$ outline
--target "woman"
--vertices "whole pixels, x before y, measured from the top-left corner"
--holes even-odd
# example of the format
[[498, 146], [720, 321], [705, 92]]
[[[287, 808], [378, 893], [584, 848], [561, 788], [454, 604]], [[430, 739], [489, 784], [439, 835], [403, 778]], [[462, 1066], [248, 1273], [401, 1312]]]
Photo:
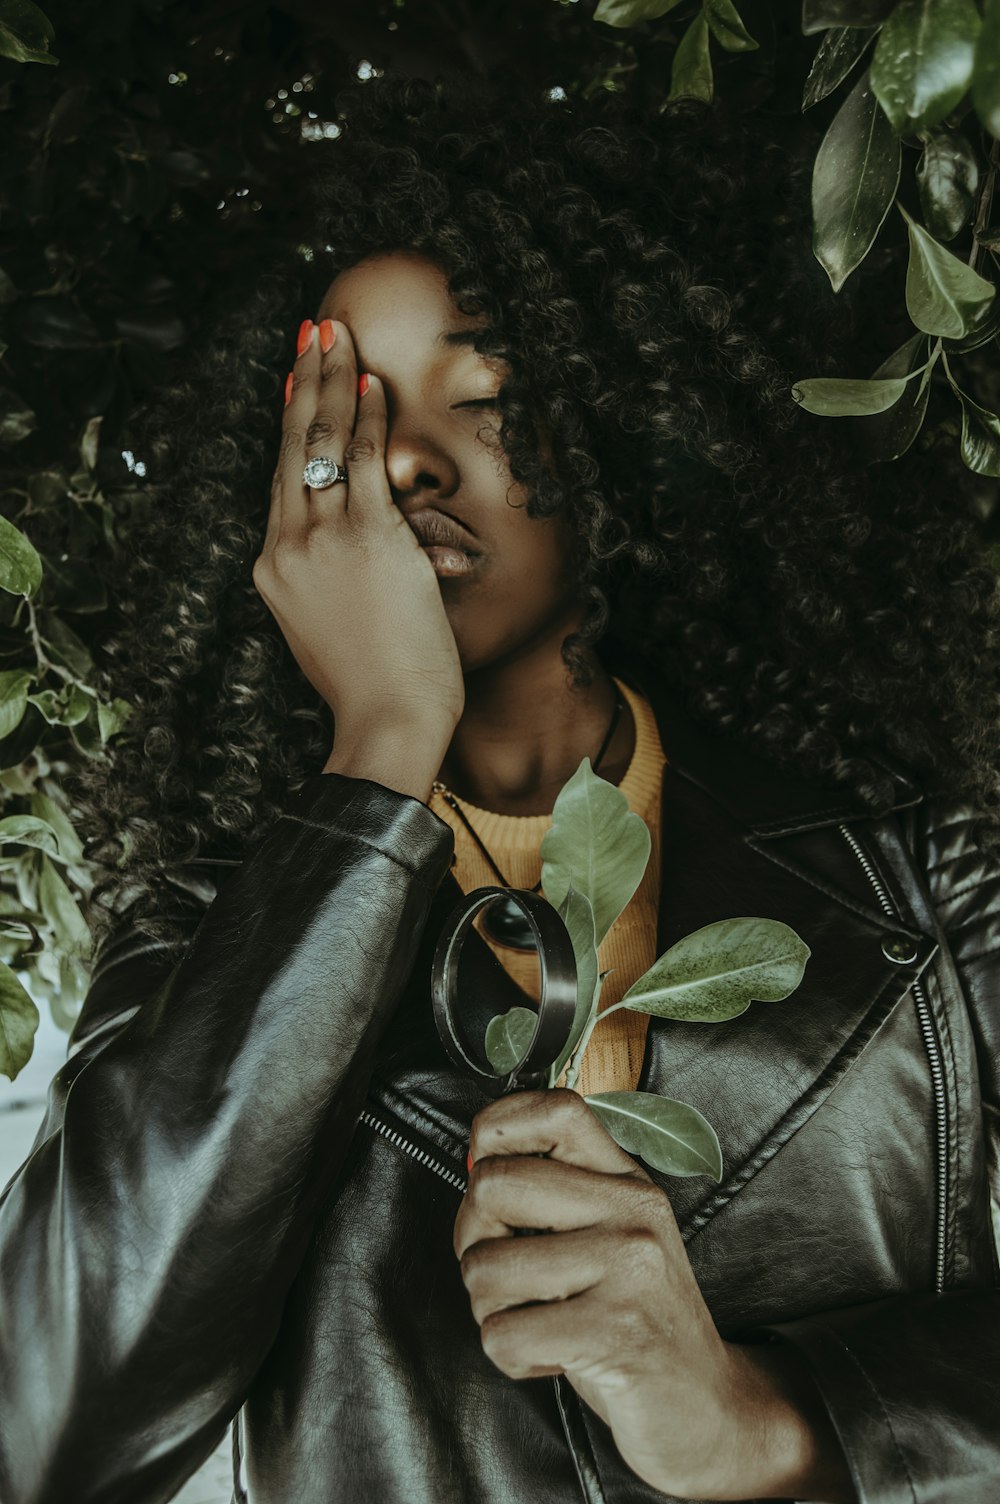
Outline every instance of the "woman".
[[[932, 454], [872, 472], [788, 398], [796, 373], [837, 368], [841, 320], [802, 252], [808, 166], [690, 101], [645, 125], [617, 102], [480, 104], [388, 78], [357, 93], [317, 194], [317, 233], [300, 267], [264, 278], [146, 425], [151, 506], [133, 528], [109, 681], [137, 707], [133, 725], [76, 782], [104, 875], [94, 891], [95, 974], [37, 1141], [0, 1208], [5, 1332], [0, 1487], [5, 1503], [168, 1499], [216, 1445], [233, 1416], [238, 1497], [277, 1501], [619, 1501], [786, 1498], [883, 1504], [984, 1500], [1000, 1467], [996, 1256], [988, 1209], [997, 1196], [996, 778], [999, 661], [997, 586]], [[709, 1030], [620, 1011], [594, 1033], [577, 1086], [494, 1098], [451, 1066], [432, 1025], [428, 977], [436, 936], [463, 893], [490, 881], [535, 888], [554, 798], [585, 757], [648, 822], [653, 848], [644, 880], [600, 951], [607, 1007], [676, 939], [719, 918], [752, 913], [785, 920], [812, 950], [797, 992]], [[723, 1182], [666, 1178], [617, 1147], [580, 1094], [634, 1088], [678, 1096], [707, 1112], [723, 1145]], [[475, 931], [462, 962], [469, 1031], [538, 989], [530, 955], [501, 936]]]

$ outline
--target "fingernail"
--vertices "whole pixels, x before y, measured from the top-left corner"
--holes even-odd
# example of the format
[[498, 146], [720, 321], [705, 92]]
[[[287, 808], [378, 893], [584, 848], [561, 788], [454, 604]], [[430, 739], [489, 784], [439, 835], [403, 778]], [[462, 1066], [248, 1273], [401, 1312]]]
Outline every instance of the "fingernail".
[[468, 1153], [467, 1162], [468, 1171], [470, 1175], [474, 1164], [471, 1148]]
[[323, 319], [319, 325], [319, 334], [322, 352], [327, 353], [333, 347], [336, 335], [332, 320], [328, 319]]
[[290, 372], [287, 376], [284, 391], [284, 405], [287, 406], [291, 398], [294, 381], [294, 373]]
[[369, 377], [368, 373], [363, 373], [359, 378], [359, 382], [358, 387], [359, 395], [363, 396], [367, 392], [369, 385]]
[[306, 351], [310, 344], [314, 325], [312, 319], [305, 319], [300, 326], [298, 333], [297, 344], [297, 354], [300, 356]]

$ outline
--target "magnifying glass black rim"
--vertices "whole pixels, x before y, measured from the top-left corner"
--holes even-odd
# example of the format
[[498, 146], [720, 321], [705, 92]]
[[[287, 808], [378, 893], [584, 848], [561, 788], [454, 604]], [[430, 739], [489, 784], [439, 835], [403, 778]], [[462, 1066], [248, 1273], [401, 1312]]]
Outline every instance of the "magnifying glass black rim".
[[[503, 1091], [546, 1086], [548, 1071], [569, 1039], [576, 1011], [577, 969], [571, 938], [562, 917], [548, 900], [532, 890], [489, 885], [470, 891], [448, 916], [434, 952], [431, 976], [432, 1002], [437, 1029], [445, 1049], [454, 1064], [489, 1082], [504, 1081]], [[482, 1067], [467, 1051], [456, 1027], [459, 960], [463, 946], [477, 914], [501, 898], [512, 900], [520, 907], [534, 934], [540, 965], [540, 998], [534, 1031], [523, 1056], [507, 1075]]]

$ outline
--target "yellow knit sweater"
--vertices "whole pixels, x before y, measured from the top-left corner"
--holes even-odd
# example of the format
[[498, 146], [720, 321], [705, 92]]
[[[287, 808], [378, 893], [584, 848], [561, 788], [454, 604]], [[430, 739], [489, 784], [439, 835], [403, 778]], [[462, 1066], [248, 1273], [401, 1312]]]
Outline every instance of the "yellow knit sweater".
[[[645, 696], [614, 676], [614, 680], [633, 715], [636, 731], [634, 754], [618, 787], [626, 797], [631, 810], [646, 820], [652, 843], [648, 864], [638, 889], [598, 949], [599, 970], [613, 969], [602, 984], [600, 1011], [612, 1006], [655, 961], [660, 869], [660, 800], [662, 769], [665, 761], [654, 714]], [[643, 1060], [648, 1017], [624, 1007], [596, 1026], [584, 1054], [576, 1089], [583, 1095], [635, 1089]], [[541, 879], [540, 843], [552, 823], [552, 814], [520, 816], [500, 815], [461, 800], [461, 806], [510, 886], [531, 888]], [[455, 858], [452, 871], [464, 893], [498, 880], [461, 819], [436, 790], [428, 800], [429, 807], [455, 830]], [[538, 961], [535, 952], [520, 952], [491, 940], [476, 920], [476, 927], [514, 980], [537, 1002], [540, 993]]]

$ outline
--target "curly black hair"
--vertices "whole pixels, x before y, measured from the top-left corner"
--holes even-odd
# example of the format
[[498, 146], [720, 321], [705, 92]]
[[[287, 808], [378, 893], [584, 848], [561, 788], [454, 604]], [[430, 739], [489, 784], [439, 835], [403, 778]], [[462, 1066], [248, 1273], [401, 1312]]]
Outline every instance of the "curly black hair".
[[809, 180], [816, 142], [693, 100], [675, 100], [653, 119], [612, 93], [581, 101], [475, 99], [451, 86], [389, 76], [341, 91], [342, 137], [317, 146], [313, 236], [239, 290], [196, 356], [146, 410], [134, 441], [148, 468], [147, 503], [127, 518], [120, 585], [122, 626], [103, 649], [102, 685], [136, 707], [128, 728], [69, 781], [97, 874], [87, 916], [99, 945], [122, 910], [147, 933], [170, 942], [190, 927], [190, 907], [210, 901], [187, 862], [248, 856], [292, 791], [325, 762], [333, 739], [333, 715], [301, 672], [250, 576], [263, 543], [293, 331], [339, 271], [376, 251], [412, 247], [441, 264], [460, 310], [486, 319], [476, 348], [510, 363], [501, 395], [500, 441], [533, 517], [564, 513], [575, 530], [584, 625], [561, 649], [576, 682], [588, 682], [584, 646], [604, 657], [623, 646], [680, 691], [692, 716], [779, 765], [852, 789], [875, 815], [891, 806], [892, 781], [871, 753], [889, 752], [932, 788], [974, 801], [984, 845], [1000, 849], [1000, 600], [952, 459], [939, 445], [872, 467], [845, 437], [846, 423], [809, 416], [789, 395], [797, 376], [865, 374], [867, 321], [844, 291], [836, 300], [809, 247]]

